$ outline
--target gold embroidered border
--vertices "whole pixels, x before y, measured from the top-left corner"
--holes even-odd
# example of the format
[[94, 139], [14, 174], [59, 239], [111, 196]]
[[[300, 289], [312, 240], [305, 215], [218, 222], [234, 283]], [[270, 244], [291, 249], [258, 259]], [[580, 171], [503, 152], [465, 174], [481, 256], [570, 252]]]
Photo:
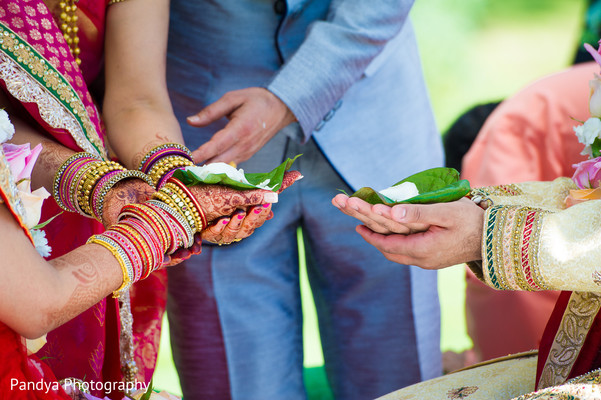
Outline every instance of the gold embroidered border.
[[525, 263], [524, 261], [528, 262], [528, 259], [524, 260], [522, 254], [523, 246], [525, 245], [524, 240], [524, 235], [527, 216], [531, 210], [530, 208], [518, 208], [516, 211], [516, 220], [511, 232], [512, 238], [512, 254], [513, 268], [515, 272], [518, 285], [521, 290], [530, 291], [536, 290], [538, 288], [532, 286], [528, 283], [528, 279], [526, 275], [525, 268], [529, 268], [529, 264]]
[[473, 189], [471, 193], [477, 194], [483, 197], [486, 197], [491, 195], [502, 196], [513, 196], [522, 195], [523, 191], [517, 185], [513, 184], [508, 184], [506, 185], [490, 186]]
[[483, 253], [482, 268], [483, 276], [486, 283], [490, 286], [496, 289], [502, 289], [495, 273], [496, 263], [503, 262], [496, 257], [499, 253], [497, 247], [499, 246], [498, 239], [498, 235], [493, 234], [497, 228], [498, 230], [500, 224], [497, 223], [497, 219], [500, 207], [495, 206], [487, 208], [485, 215], [484, 228], [483, 232], [484, 238], [482, 242], [482, 255]]
[[541, 273], [541, 269], [539, 261], [539, 252], [541, 236], [543, 217], [550, 212], [549, 211], [543, 210], [536, 210], [532, 224], [532, 228], [528, 252], [529, 263], [533, 280], [536, 285], [543, 290], [551, 290], [544, 280]]
[[[503, 266], [509, 266], [513, 265], [512, 245], [514, 240], [511, 230], [507, 233], [507, 227], [511, 228], [515, 224], [516, 210], [513, 208], [508, 208], [504, 210], [506, 217], [506, 227], [501, 239], [503, 242]], [[502, 268], [506, 276], [508, 288], [511, 290], [519, 290], [521, 289], [518, 283], [518, 277], [514, 268], [504, 267], [506, 268]]]
[[487, 212], [485, 223], [485, 241], [483, 245], [484, 255], [483, 270], [486, 282], [494, 288], [504, 290], [526, 290], [530, 291], [548, 289], [542, 278], [538, 261], [538, 255], [542, 222], [542, 218], [546, 211], [528, 207], [506, 206], [492, 206]]
[[[106, 157], [104, 146], [81, 101], [75, 92], [60, 73], [51, 67], [49, 63], [33, 49], [25, 43], [15, 34], [0, 24], [0, 45], [3, 49], [0, 53], [0, 78], [5, 81], [8, 91], [20, 101], [37, 104], [42, 118], [51, 126], [58, 129], [63, 129], [70, 133], [73, 138], [81, 149], [101, 156]], [[19, 63], [27, 67], [31, 72], [26, 71]], [[38, 80], [44, 81], [45, 88]], [[69, 105], [70, 110], [63, 102]]]
[[545, 388], [561, 384], [565, 382], [578, 356], [583, 345], [589, 330], [597, 314], [601, 308], [601, 294], [597, 294], [589, 292], [573, 292], [571, 296], [559, 327], [555, 337], [538, 383], [538, 388]]

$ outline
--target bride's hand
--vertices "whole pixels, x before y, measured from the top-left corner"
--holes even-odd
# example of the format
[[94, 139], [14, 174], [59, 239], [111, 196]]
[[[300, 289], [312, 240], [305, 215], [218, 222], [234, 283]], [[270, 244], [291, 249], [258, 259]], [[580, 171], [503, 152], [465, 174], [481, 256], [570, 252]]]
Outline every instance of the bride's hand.
[[[271, 210], [271, 204], [267, 203], [250, 207], [247, 211], [243, 210], [238, 210], [231, 216], [221, 218], [212, 224], [202, 232], [202, 238], [206, 241], [218, 244], [226, 244], [243, 239], [249, 236], [266, 221], [273, 217], [273, 213]], [[296, 171], [287, 171], [284, 176], [281, 188], [277, 191], [280, 193], [291, 185], [297, 180], [301, 178], [300, 172]]]
[[259, 227], [266, 221], [273, 217], [273, 213], [271, 210], [271, 204], [266, 204], [250, 207], [246, 213], [244, 210], [238, 210], [230, 217], [225, 217], [221, 218], [202, 231], [202, 239], [209, 242], [217, 244], [229, 244], [233, 242], [238, 241], [251, 235], [255, 229]]
[[260, 189], [246, 190], [239, 190], [221, 185], [210, 185], [202, 184], [189, 187], [190, 192], [196, 199], [204, 212], [209, 223], [222, 216], [229, 216], [239, 209], [247, 211], [249, 207], [261, 205], [267, 203], [276, 203], [280, 192], [290, 185], [300, 177], [299, 171], [288, 171], [284, 176], [282, 187], [277, 193], [267, 190]]
[[180, 248], [173, 253], [169, 255], [165, 254], [163, 262], [162, 267], [168, 267], [176, 265], [190, 258], [191, 256], [196, 255], [201, 253], [202, 238], [200, 233], [197, 233], [194, 237], [194, 244], [189, 248]]
[[142, 203], [149, 199], [156, 190], [141, 179], [128, 179], [119, 182], [108, 192], [104, 200], [102, 218], [103, 225], [107, 228], [116, 223], [122, 208], [127, 204]]

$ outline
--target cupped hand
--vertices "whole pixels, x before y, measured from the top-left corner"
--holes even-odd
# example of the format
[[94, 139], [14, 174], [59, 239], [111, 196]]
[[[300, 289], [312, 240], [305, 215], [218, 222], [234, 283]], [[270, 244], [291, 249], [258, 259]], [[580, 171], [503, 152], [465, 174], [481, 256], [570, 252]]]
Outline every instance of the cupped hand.
[[[358, 226], [357, 231], [366, 241], [376, 247], [387, 259], [401, 264], [416, 265], [425, 269], [438, 269], [462, 263], [481, 259], [481, 247], [483, 230], [484, 210], [468, 199], [464, 198], [454, 202], [423, 205], [406, 204], [394, 206], [391, 210], [392, 219], [413, 231], [418, 232], [407, 235], [397, 234], [384, 235], [373, 231], [365, 226]], [[428, 228], [422, 231], [424, 227]]]
[[228, 92], [214, 103], [206, 107], [195, 115], [188, 117], [187, 121], [190, 125], [200, 127], [208, 125], [222, 118], [226, 117], [230, 120], [225, 127], [214, 134], [212, 138], [193, 152], [193, 158], [196, 163], [231, 162], [240, 163], [249, 159], [271, 139], [278, 131], [296, 120], [295, 116], [279, 98], [265, 88], [253, 87], [244, 89]]
[[271, 210], [271, 204], [266, 203], [262, 205], [249, 207], [248, 212], [242, 210], [238, 210], [230, 217], [221, 218], [206, 229], [202, 231], [202, 239], [215, 244], [228, 244], [239, 241], [251, 235], [255, 229], [259, 227], [266, 221], [273, 217], [273, 213]]
[[[221, 218], [214, 222], [202, 232], [202, 239], [217, 244], [226, 244], [243, 239], [249, 236], [266, 221], [273, 217], [273, 213], [271, 209], [271, 204], [265, 202], [265, 204], [249, 207], [247, 211], [239, 209], [231, 216]], [[299, 171], [287, 171], [284, 175], [281, 186], [277, 193], [280, 193], [302, 177]]]
[[359, 198], [353, 197], [349, 197], [344, 194], [338, 194], [332, 200], [332, 204], [344, 213], [359, 220], [368, 228], [374, 232], [382, 234], [406, 234], [410, 233], [410, 229], [404, 225], [393, 220], [391, 214], [391, 207], [382, 204], [372, 205]]
[[188, 259], [194, 255], [200, 254], [202, 249], [202, 238], [200, 233], [197, 233], [194, 237], [194, 243], [191, 247], [187, 248], [180, 248], [171, 254], [165, 254], [163, 262], [162, 267], [167, 267], [176, 265]]
[[155, 189], [142, 180], [133, 178], [118, 182], [105, 196], [103, 207], [102, 220], [103, 225], [107, 228], [116, 223], [122, 208], [127, 204], [140, 203], [150, 199]]

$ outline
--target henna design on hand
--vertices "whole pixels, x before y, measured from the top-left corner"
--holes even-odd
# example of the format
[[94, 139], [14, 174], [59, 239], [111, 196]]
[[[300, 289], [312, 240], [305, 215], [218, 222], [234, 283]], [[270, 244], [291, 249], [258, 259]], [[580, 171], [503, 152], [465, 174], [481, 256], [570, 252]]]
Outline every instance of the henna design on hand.
[[[57, 327], [70, 320], [83, 311], [94, 305], [120, 284], [114, 279], [107, 278], [107, 274], [101, 273], [101, 268], [106, 264], [103, 256], [99, 257], [97, 248], [91, 247], [81, 247], [77, 251], [69, 253], [52, 261], [51, 262], [58, 271], [65, 270], [70, 270], [71, 275], [74, 277], [77, 283], [70, 297], [62, 307], [51, 305], [46, 317], [46, 324], [51, 327]], [[105, 257], [112, 257], [107, 251]]]
[[167, 143], [174, 142], [166, 135], [161, 135], [160, 133], [156, 133], [155, 136], [156, 139], [146, 143], [143, 147], [139, 152], [135, 153], [131, 160], [132, 164], [130, 167], [137, 169], [141, 161], [148, 152], [154, 148], [162, 144]]
[[104, 202], [103, 207], [102, 222], [105, 227], [108, 227], [116, 223], [122, 208], [128, 204], [141, 203], [149, 199], [156, 190], [145, 182], [139, 179], [128, 179], [119, 182], [112, 188], [106, 196]]

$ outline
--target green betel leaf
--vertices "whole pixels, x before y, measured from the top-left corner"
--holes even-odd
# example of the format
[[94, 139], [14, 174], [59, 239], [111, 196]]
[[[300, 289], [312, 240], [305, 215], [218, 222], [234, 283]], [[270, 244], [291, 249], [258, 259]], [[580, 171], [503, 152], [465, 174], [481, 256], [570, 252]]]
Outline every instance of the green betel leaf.
[[380, 204], [393, 205], [406, 203], [421, 204], [448, 202], [457, 200], [468, 194], [471, 189], [468, 180], [459, 180], [459, 172], [452, 168], [439, 167], [425, 170], [410, 176], [400, 181], [392, 186], [396, 186], [406, 182], [410, 182], [415, 184], [420, 194], [409, 199], [397, 202], [390, 199], [371, 188], [367, 187], [362, 188], [355, 192], [351, 197], [357, 197], [371, 204]]
[[285, 172], [290, 169], [295, 160], [303, 154], [299, 154], [292, 159], [289, 158], [273, 170], [267, 173], [245, 173], [244, 176], [249, 183], [240, 182], [230, 178], [227, 174], [223, 173], [215, 174], [208, 174], [205, 178], [201, 178], [194, 173], [193, 170], [186, 169], [182, 170], [177, 170], [173, 175], [181, 181], [187, 186], [191, 186], [199, 184], [218, 184], [228, 186], [240, 190], [257, 189], [257, 185], [262, 183], [268, 181], [267, 185], [274, 191], [280, 190]]

